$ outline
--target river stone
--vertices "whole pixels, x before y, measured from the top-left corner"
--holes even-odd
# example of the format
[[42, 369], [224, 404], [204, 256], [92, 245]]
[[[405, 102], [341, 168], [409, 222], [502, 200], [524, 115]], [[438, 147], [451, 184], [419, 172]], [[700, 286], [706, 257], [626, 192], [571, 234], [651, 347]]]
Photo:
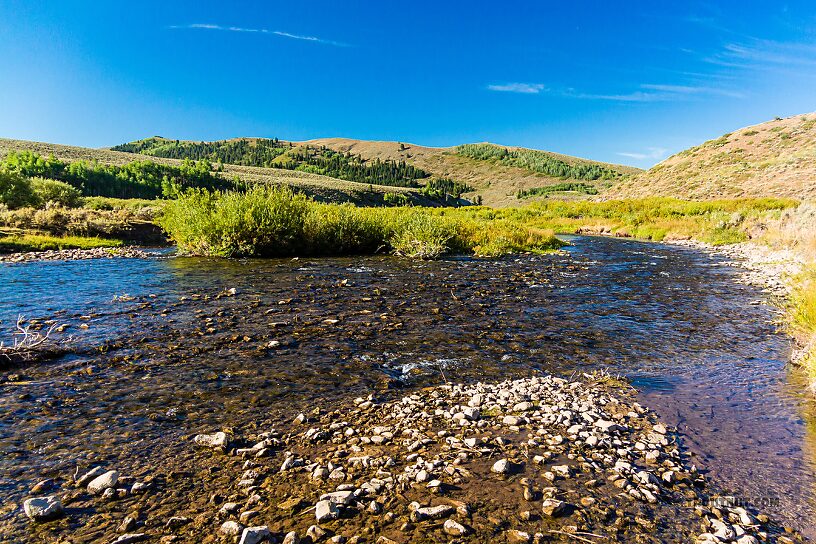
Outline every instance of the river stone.
[[97, 466], [92, 469], [79, 478], [75, 482], [78, 487], [82, 487], [95, 478], [105, 473], [105, 469], [100, 466]]
[[93, 494], [99, 494], [107, 490], [115, 487], [119, 478], [119, 473], [115, 470], [111, 470], [93, 479], [87, 486], [88, 491]]
[[329, 501], [334, 504], [341, 505], [345, 505], [350, 503], [354, 498], [354, 490], [343, 490], [325, 494], [319, 497], [321, 501]]
[[311, 525], [307, 530], [306, 535], [311, 539], [314, 544], [322, 540], [328, 533], [318, 525]]
[[508, 459], [500, 459], [493, 464], [491, 471], [498, 474], [508, 474], [511, 470], [511, 465]]
[[146, 493], [150, 487], [149, 483], [136, 482], [132, 485], [130, 493], [135, 495], [140, 494]]
[[448, 505], [437, 505], [439, 506], [424, 507], [418, 508], [413, 512], [411, 516], [414, 521], [419, 521], [427, 519], [440, 519], [449, 516], [455, 512], [455, 507]]
[[607, 433], [619, 432], [625, 430], [625, 427], [608, 420], [599, 420], [595, 422], [595, 426], [599, 428], [603, 431]]
[[140, 533], [123, 534], [110, 544], [131, 544], [147, 540], [150, 537], [146, 534]]
[[657, 423], [659, 424], [654, 425], [653, 429], [655, 433], [658, 433], [664, 435], [667, 433], [667, 428], [661, 423]]
[[293, 531], [288, 532], [283, 539], [283, 544], [300, 544], [300, 538], [297, 532]]
[[731, 525], [723, 522], [718, 519], [711, 519], [711, 526], [713, 530], [713, 534], [720, 539], [725, 541], [733, 539], [736, 535]]
[[270, 536], [270, 532], [267, 526], [257, 526], [255, 527], [248, 527], [243, 530], [239, 544], [257, 544], [269, 538]]
[[54, 495], [43, 497], [26, 499], [23, 505], [26, 516], [35, 521], [47, 521], [55, 519], [62, 516], [64, 512], [63, 505]]
[[506, 532], [506, 538], [508, 543], [515, 544], [528, 544], [532, 541], [531, 536], [529, 533], [518, 530], [513, 529]]
[[238, 522], [230, 520], [223, 523], [220, 527], [219, 532], [224, 535], [228, 537], [237, 537], [243, 532], [244, 526]]
[[217, 432], [213, 434], [199, 434], [194, 437], [194, 443], [199, 446], [217, 449], [218, 448], [225, 449], [228, 444], [228, 435], [224, 432]]
[[555, 499], [549, 498], [543, 501], [542, 506], [542, 512], [549, 517], [558, 517], [566, 515], [571, 511], [571, 504]]
[[329, 500], [321, 500], [316, 504], [315, 511], [316, 521], [319, 523], [336, 519], [339, 517], [339, 510], [335, 504]]
[[468, 528], [463, 525], [452, 519], [449, 519], [444, 522], [443, 528], [444, 532], [452, 536], [463, 536], [469, 533]]

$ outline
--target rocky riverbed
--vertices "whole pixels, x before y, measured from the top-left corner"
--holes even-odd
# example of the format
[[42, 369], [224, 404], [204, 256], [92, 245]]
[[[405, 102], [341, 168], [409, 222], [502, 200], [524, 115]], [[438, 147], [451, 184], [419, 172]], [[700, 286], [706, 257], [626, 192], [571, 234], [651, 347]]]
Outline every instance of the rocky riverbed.
[[151, 254], [136, 246], [130, 246], [126, 247], [111, 247], [87, 249], [72, 249], [39, 251], [5, 254], [0, 254], [0, 263], [26, 263], [40, 261], [65, 261], [95, 259], [124, 258], [147, 258]]
[[38, 483], [26, 504], [31, 541], [90, 542], [284, 542], [376, 542], [380, 544], [415, 542], [736, 542], [742, 544], [800, 541], [800, 535], [718, 493], [689, 460], [676, 433], [659, 422], [654, 413], [636, 402], [631, 388], [601, 372], [568, 379], [542, 375], [496, 383], [448, 384], [399, 395], [348, 399], [248, 433], [240, 429], [217, 429], [191, 437], [192, 466], [131, 477], [126, 466], [85, 466], [62, 478]]

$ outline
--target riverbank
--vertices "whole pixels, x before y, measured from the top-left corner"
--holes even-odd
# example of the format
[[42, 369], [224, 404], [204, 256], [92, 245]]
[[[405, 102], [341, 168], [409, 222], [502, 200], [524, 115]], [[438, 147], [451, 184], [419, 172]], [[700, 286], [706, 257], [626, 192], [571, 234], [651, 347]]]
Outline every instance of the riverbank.
[[407, 394], [348, 399], [276, 422], [259, 423], [252, 429], [223, 428], [191, 438], [189, 448], [195, 451], [179, 466], [160, 466], [149, 473], [129, 474], [127, 467], [86, 466], [37, 486], [52, 493], [35, 504], [53, 505], [43, 515], [55, 521], [27, 524], [27, 535], [46, 541], [69, 538], [74, 542], [135, 542], [300, 541], [404, 543], [455, 540], [474, 542], [650, 541], [677, 542], [796, 542], [802, 537], [728, 497], [719, 496], [690, 463], [677, 434], [659, 422], [654, 413], [636, 403], [632, 392], [605, 374], [587, 374], [569, 381], [544, 375], [495, 383], [443, 385]]

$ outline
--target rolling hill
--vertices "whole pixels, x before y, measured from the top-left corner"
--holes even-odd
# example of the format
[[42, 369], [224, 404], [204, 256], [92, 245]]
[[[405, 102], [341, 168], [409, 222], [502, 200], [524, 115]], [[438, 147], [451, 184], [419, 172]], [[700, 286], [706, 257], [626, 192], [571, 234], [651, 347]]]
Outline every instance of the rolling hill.
[[[320, 201], [341, 202], [351, 202], [361, 205], [382, 205], [384, 194], [391, 193], [404, 194], [414, 205], [437, 206], [440, 204], [414, 188], [385, 186], [347, 181], [313, 173], [292, 170], [225, 164], [219, 175], [228, 179], [238, 176], [242, 181], [253, 183], [263, 183], [293, 186]], [[96, 149], [39, 142], [7, 139], [0, 138], [0, 159], [10, 152], [30, 151], [45, 157], [51, 156], [68, 162], [83, 161], [120, 166], [139, 160], [147, 160], [145, 156], [141, 154], [103, 149]], [[148, 160], [167, 165], [182, 165], [182, 159], [164, 158], [151, 156]]]
[[816, 113], [774, 120], [743, 128], [674, 155], [641, 174], [617, 183], [604, 194], [603, 198], [623, 198], [655, 196], [668, 196], [698, 200], [741, 197], [788, 197], [802, 200], [816, 199]]
[[[500, 207], [524, 203], [517, 198], [518, 191], [562, 184], [566, 179], [495, 160], [480, 160], [458, 153], [457, 147], [437, 148], [399, 142], [369, 141], [340, 138], [326, 138], [306, 141], [309, 145], [325, 146], [337, 151], [354, 153], [367, 159], [394, 160], [403, 160], [436, 176], [448, 178], [470, 186], [476, 189], [465, 196], [480, 195], [485, 205]], [[607, 164], [555, 153], [541, 151], [541, 153], [570, 165], [598, 165], [619, 173], [621, 178], [642, 172], [638, 168]], [[602, 193], [610, 184], [611, 180], [582, 180], [588, 184], [597, 187]], [[586, 198], [588, 195], [571, 192], [562, 192], [558, 196], [562, 198]], [[523, 149], [515, 147], [495, 146], [512, 151]]]
[[432, 188], [440, 186], [457, 196], [461, 190], [467, 198], [495, 206], [520, 204], [519, 193], [526, 197], [541, 193], [560, 198], [585, 198], [603, 191], [613, 183], [641, 171], [637, 168], [607, 164], [550, 152], [484, 143], [438, 148], [395, 142], [366, 141], [340, 138], [319, 139], [300, 142], [291, 142], [275, 139], [243, 138], [210, 142], [192, 142], [153, 137], [116, 146], [111, 149], [158, 157], [202, 159], [219, 162], [312, 172], [346, 180], [387, 185]]

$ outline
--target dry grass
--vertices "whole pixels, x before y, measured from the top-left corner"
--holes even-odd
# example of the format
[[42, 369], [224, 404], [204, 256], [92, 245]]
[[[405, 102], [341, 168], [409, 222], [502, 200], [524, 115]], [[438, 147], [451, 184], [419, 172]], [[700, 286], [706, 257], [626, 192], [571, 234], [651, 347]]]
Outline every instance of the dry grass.
[[757, 197], [773, 196], [810, 200], [816, 199], [816, 125], [816, 114], [807, 114], [767, 122], [744, 128], [676, 154], [644, 173], [614, 186], [604, 197], [611, 198], [636, 198], [650, 196], [670, 196], [695, 199]]

